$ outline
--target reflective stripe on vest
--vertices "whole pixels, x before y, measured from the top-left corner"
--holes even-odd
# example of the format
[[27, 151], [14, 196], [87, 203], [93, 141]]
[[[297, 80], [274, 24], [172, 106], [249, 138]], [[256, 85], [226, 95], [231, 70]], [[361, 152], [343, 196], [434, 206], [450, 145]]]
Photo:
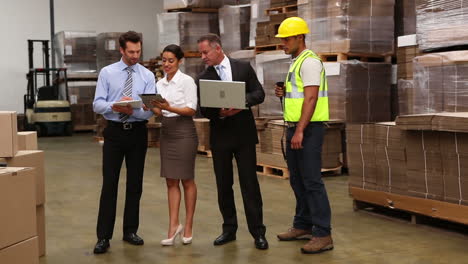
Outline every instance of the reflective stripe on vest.
[[[298, 122], [300, 118], [302, 110], [302, 106], [304, 101], [304, 87], [300, 72], [301, 66], [305, 59], [312, 58], [319, 60], [321, 63], [321, 59], [314, 53], [310, 50], [305, 50], [294, 62], [291, 66], [286, 78], [285, 86], [286, 90], [285, 97], [285, 106], [284, 117], [286, 121], [294, 122]], [[315, 111], [310, 121], [329, 121], [328, 96], [328, 86], [325, 73], [325, 70], [322, 63], [321, 79]]]

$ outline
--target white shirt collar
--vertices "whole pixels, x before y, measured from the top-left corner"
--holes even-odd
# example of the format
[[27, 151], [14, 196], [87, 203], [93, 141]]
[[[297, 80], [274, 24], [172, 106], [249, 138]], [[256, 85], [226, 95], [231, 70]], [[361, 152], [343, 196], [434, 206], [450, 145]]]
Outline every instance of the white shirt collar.
[[[123, 60], [122, 57], [119, 62], [119, 68], [123, 71], [127, 69], [127, 67], [129, 67]], [[138, 68], [138, 63], [137, 63], [134, 65], [130, 66], [131, 69], [135, 72], [137, 72]]]
[[230, 63], [230, 62], [227, 56], [225, 55], [224, 54], [224, 58], [220, 64], [215, 66], [215, 67], [220, 65], [224, 67], [224, 69], [229, 69]]
[[167, 79], [167, 73], [165, 76], [162, 80], [159, 81], [162, 81], [164, 85], [165, 84], [167, 85], [171, 82], [175, 83], [176, 84], [180, 80], [182, 76], [182, 71], [181, 73], [180, 68], [169, 82]]

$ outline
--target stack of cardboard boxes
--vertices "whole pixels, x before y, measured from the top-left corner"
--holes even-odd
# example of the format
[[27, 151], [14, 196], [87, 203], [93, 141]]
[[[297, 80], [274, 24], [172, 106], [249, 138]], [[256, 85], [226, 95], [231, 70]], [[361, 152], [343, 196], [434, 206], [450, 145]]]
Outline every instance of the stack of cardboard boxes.
[[0, 202], [3, 214], [0, 218], [0, 228], [2, 236], [0, 236], [0, 263], [38, 263], [38, 257], [45, 255], [45, 189], [44, 156], [43, 151], [37, 150], [37, 136], [35, 132], [17, 132], [16, 118], [16, 112], [1, 111], [0, 116], [0, 122], [2, 129], [0, 136], [0, 154], [2, 167], [0, 169]]
[[[181, 66], [181, 71], [195, 79], [205, 68], [205, 66], [198, 51], [197, 41], [200, 36], [210, 33], [219, 34], [219, 23], [217, 10], [211, 8], [218, 8], [222, 6], [222, 1], [192, 1], [189, 3], [186, 1], [164, 0], [164, 8], [170, 12], [157, 14], [157, 18], [160, 42], [159, 40], [158, 52], [162, 52], [165, 47], [171, 44], [178, 44], [185, 53], [185, 57], [184, 62]], [[171, 12], [178, 8], [203, 8], [196, 12]]]
[[461, 112], [468, 111], [467, 105], [468, 101], [468, 50], [463, 51], [455, 51], [436, 53], [431, 53], [416, 57], [413, 62], [414, 72], [414, 101], [413, 110], [415, 114], [423, 113], [446, 112]]
[[[288, 10], [275, 11], [277, 10], [272, 10], [268, 12], [269, 20], [259, 21], [257, 24], [256, 29], [255, 46], [261, 46], [275, 44], [281, 44], [281, 40], [275, 37], [278, 31], [279, 26], [283, 20], [289, 17], [293, 17], [298, 16], [297, 8], [292, 10], [286, 9]], [[297, 0], [291, 0], [287, 1], [281, 0], [270, 0], [270, 8], [285, 7], [283, 6], [297, 5]]]
[[154, 116], [149, 119], [147, 124], [148, 136], [148, 147], [159, 147], [160, 145], [160, 140], [161, 124], [160, 119], [155, 116]]
[[266, 13], [266, 8], [267, 10], [270, 6], [270, 0], [251, 0], [251, 10], [250, 27], [249, 46], [255, 46], [256, 44], [257, 31], [256, 31], [258, 23], [263, 22], [267, 22], [269, 21], [269, 17]]
[[[264, 166], [268, 166], [286, 168], [287, 165], [284, 159], [281, 145], [283, 141], [284, 149], [286, 146], [286, 128], [283, 120], [271, 120], [264, 124], [257, 125], [257, 128], [260, 142], [257, 146], [257, 162]], [[326, 130], [322, 147], [322, 169], [335, 169], [342, 166], [342, 157], [343, 153], [342, 142], [343, 123], [330, 121], [326, 125]]]
[[353, 60], [349, 60], [335, 63], [326, 63], [325, 66], [328, 82], [328, 92], [329, 98], [330, 118], [352, 123], [380, 122], [389, 121], [391, 118], [390, 100], [391, 92], [390, 88], [392, 79], [392, 71], [391, 64], [387, 63], [370, 63]]
[[300, 17], [304, 18], [307, 22], [311, 32], [307, 35], [306, 40], [307, 46], [312, 47], [315, 51], [321, 53], [334, 52], [348, 53], [352, 52], [369, 54], [392, 54], [394, 41], [394, 0], [382, 0], [378, 1], [366, 0], [355, 1], [347, 0], [301, 0], [298, 8]]
[[210, 146], [210, 126], [209, 119], [203, 118], [196, 118], [194, 119], [195, 127], [197, 132], [198, 140], [198, 150], [201, 151], [208, 151], [211, 149]]
[[435, 200], [464, 205], [468, 205], [468, 171], [465, 165], [468, 160], [468, 151], [465, 147], [468, 143], [468, 112], [459, 113], [440, 113], [404, 116], [398, 116], [396, 123], [385, 123], [354, 125], [347, 125], [347, 151], [350, 177], [349, 186], [363, 189], [374, 190], [425, 199]]
[[83, 74], [96, 73], [96, 33], [93, 31], [62, 31], [55, 34], [54, 38], [55, 48], [54, 52], [57, 59], [58, 68], [59, 67], [67, 68], [68, 74]]
[[467, 21], [466, 16], [468, 12], [465, 1], [461, 0], [444, 0], [432, 2], [418, 0], [414, 6], [407, 6], [415, 9], [416, 20], [407, 20], [415, 25], [416, 34], [398, 37], [398, 52], [397, 56], [398, 68], [398, 92], [401, 114], [418, 114], [443, 112], [458, 112], [467, 111], [465, 102], [468, 91], [466, 76], [468, 65], [468, 53], [462, 45], [466, 45], [466, 30], [464, 30]]
[[440, 0], [436, 1], [416, 0], [416, 8], [417, 22], [416, 29], [418, 37], [418, 42], [422, 50], [432, 50], [440, 48], [462, 45], [466, 45], [466, 40], [468, 37], [468, 32], [466, 29], [466, 25], [468, 22], [468, 9], [466, 0]]

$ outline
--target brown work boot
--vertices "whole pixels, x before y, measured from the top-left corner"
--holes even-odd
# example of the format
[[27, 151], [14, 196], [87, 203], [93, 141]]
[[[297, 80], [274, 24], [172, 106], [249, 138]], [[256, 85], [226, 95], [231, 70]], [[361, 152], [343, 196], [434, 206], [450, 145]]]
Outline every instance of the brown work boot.
[[315, 236], [306, 244], [301, 248], [302, 253], [307, 254], [314, 254], [323, 252], [328, 250], [332, 250], [333, 248], [333, 241], [331, 235], [323, 237], [315, 237]]
[[286, 241], [305, 240], [309, 240], [312, 238], [312, 234], [311, 231], [307, 230], [297, 229], [293, 227], [289, 229], [287, 230], [289, 231], [278, 234], [277, 236], [280, 241]]

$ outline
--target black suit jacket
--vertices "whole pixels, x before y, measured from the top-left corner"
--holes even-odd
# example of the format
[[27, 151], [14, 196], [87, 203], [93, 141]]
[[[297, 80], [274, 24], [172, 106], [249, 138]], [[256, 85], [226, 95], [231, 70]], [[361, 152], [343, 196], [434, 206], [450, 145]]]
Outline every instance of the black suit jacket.
[[[219, 117], [220, 108], [208, 108], [200, 107], [202, 115], [210, 120], [210, 142], [213, 147], [234, 146], [244, 144], [257, 144], [258, 140], [254, 117], [250, 107], [256, 105], [260, 104], [264, 101], [265, 95], [263, 88], [259, 82], [255, 72], [251, 66], [250, 63], [229, 58], [231, 66], [232, 76], [233, 81], [242, 81], [246, 83], [246, 98], [248, 109], [244, 110], [233, 116], [222, 119]], [[213, 66], [209, 66], [206, 70], [199, 75], [196, 81], [198, 89], [198, 95], [200, 94], [199, 89], [199, 79], [217, 80], [221, 80]]]

